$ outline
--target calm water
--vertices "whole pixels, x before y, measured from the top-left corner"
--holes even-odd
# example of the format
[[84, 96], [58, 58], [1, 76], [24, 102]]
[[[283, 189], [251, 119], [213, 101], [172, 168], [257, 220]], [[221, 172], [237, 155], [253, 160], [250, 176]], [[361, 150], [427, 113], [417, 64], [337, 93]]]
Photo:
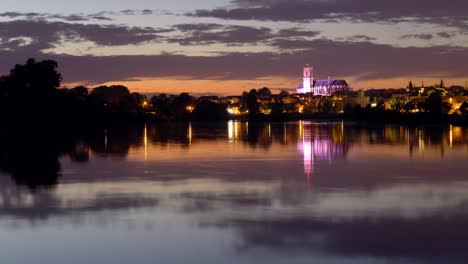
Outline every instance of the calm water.
[[339, 123], [277, 123], [257, 125], [237, 122], [230, 122], [216, 125], [182, 124], [144, 126], [125, 129], [105, 129], [94, 131], [71, 141], [50, 143], [40, 138], [26, 136], [22, 139], [2, 141], [0, 185], [0, 263], [421, 263], [466, 263], [468, 256], [468, 129], [457, 127], [408, 128], [400, 126], [369, 127]]

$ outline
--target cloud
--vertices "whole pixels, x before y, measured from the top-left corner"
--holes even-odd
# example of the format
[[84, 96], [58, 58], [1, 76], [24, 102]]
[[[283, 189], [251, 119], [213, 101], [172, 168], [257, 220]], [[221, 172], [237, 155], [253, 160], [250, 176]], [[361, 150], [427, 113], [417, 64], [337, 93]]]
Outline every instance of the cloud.
[[109, 46], [137, 44], [149, 41], [156, 41], [161, 37], [157, 34], [166, 31], [152, 28], [131, 27], [110, 25], [82, 24], [59, 22], [49, 22], [41, 20], [34, 21], [22, 20], [13, 20], [15, 21], [0, 22], [0, 38], [9, 41], [15, 38], [21, 37], [32, 38], [32, 44], [25, 46], [17, 45], [16, 48], [29, 49], [38, 51], [53, 47], [60, 39], [71, 40], [88, 40], [102, 46]]
[[277, 35], [279, 37], [285, 38], [292, 37], [315, 37], [319, 35], [320, 33], [320, 31], [303, 30], [304, 29], [294, 28], [291, 28], [287, 29], [280, 29]]
[[181, 45], [193, 45], [216, 44], [239, 45], [243, 45], [247, 44], [252, 45], [257, 45], [262, 42], [266, 45], [269, 45], [271, 41], [277, 38], [289, 38], [293, 39], [298, 38], [309, 38], [318, 36], [321, 32], [319, 31], [304, 30], [299, 28], [290, 28], [282, 29], [276, 32], [269, 28], [263, 27], [255, 27], [235, 25], [226, 25], [211, 23], [201, 23], [197, 24], [180, 24], [174, 26], [174, 30], [177, 30], [183, 33], [178, 36], [170, 38], [167, 41], [171, 43], [178, 43]]
[[354, 36], [347, 37], [346, 40], [349, 41], [357, 41], [355, 42], [364, 41], [372, 41], [376, 40], [376, 38], [365, 35], [352, 35]]
[[457, 34], [453, 32], [440, 32], [436, 34], [438, 36], [444, 38], [451, 38], [455, 36]]
[[203, 17], [212, 17], [224, 19], [245, 20], [293, 21], [308, 21], [320, 19], [325, 20], [347, 20], [367, 22], [395, 22], [411, 20], [418, 20], [428, 23], [434, 23], [465, 28], [468, 27], [468, 16], [465, 11], [468, 7], [468, 2], [463, 0], [455, 0], [448, 3], [437, 0], [415, 0], [411, 1], [399, 0], [390, 1], [358, 0], [353, 1], [345, 0], [324, 1], [322, 0], [249, 0], [233, 0], [231, 3], [233, 7], [210, 9], [202, 9], [186, 14], [190, 16]]
[[167, 42], [177, 43], [184, 45], [197, 45], [221, 43], [229, 45], [237, 45], [248, 44], [255, 45], [260, 42], [270, 39], [272, 30], [264, 27], [259, 28], [246, 26], [212, 24], [181, 24], [174, 27], [183, 33], [182, 35], [173, 38], [169, 38]]
[[433, 34], [428, 33], [412, 34], [403, 35], [401, 38], [402, 39], [414, 39], [427, 40], [431, 40], [436, 37], [445, 38], [445, 39], [449, 39], [457, 35], [457, 32], [452, 32], [440, 32]]
[[95, 20], [98, 21], [112, 21], [112, 19], [100, 13], [94, 14], [72, 14], [66, 15], [62, 14], [40, 13], [28, 12], [30, 13], [16, 12], [3, 12], [5, 13], [0, 13], [0, 17], [4, 17], [12, 19], [17, 19], [17, 18], [21, 19], [32, 20], [48, 20], [55, 19], [70, 22], [79, 22]]
[[410, 34], [404, 35], [400, 38], [403, 39], [413, 39], [429, 40], [433, 39], [434, 36], [431, 34], [425, 33], [421, 33], [423, 34]]
[[141, 10], [133, 9], [128, 9], [118, 12], [107, 12], [105, 13], [116, 15], [121, 14], [130, 16], [137, 15], [172, 15], [173, 13], [167, 10], [157, 9], [145, 9]]
[[141, 11], [141, 14], [146, 15], [148, 15], [153, 14], [153, 10], [147, 9], [145, 9]]
[[68, 22], [102, 21], [113, 21], [114, 19], [110, 17], [121, 15], [133, 16], [142, 15], [168, 15], [172, 14], [169, 10], [153, 9], [148, 9], [138, 10], [128, 9], [117, 12], [111, 11], [100, 11], [102, 12], [83, 14], [84, 13], [70, 14], [47, 13], [29, 12], [21, 12], [11, 11], [0, 13], [0, 17], [12, 19], [35, 20], [58, 20]]

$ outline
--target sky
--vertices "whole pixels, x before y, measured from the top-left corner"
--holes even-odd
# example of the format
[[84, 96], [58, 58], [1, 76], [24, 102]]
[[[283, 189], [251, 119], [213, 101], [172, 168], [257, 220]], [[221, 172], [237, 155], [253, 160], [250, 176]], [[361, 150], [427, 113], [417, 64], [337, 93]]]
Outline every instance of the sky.
[[56, 60], [64, 78], [63, 85], [69, 87], [84, 85], [91, 87], [99, 85], [122, 84], [136, 92], [149, 93], [237, 94], [253, 88], [269, 87], [275, 92], [284, 89], [295, 89], [301, 81], [302, 67], [306, 64], [313, 65], [315, 79], [346, 79], [354, 90], [374, 88], [404, 88], [410, 80], [417, 85], [439, 83], [442, 78], [449, 85], [465, 85], [468, 77], [468, 0], [441, 1], [437, 0], [202, 0], [131, 0], [82, 0], [78, 1], [60, 0], [2, 0], [0, 11], [0, 74], [6, 74], [16, 63], [23, 63], [29, 58]]

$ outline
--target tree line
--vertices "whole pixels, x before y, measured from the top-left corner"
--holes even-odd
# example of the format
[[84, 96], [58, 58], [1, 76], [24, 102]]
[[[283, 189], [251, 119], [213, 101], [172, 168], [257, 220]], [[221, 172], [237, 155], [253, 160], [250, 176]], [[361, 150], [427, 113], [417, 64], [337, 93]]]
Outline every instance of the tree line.
[[51, 121], [56, 122], [57, 120], [65, 122], [71, 121], [132, 120], [162, 119], [167, 120], [186, 120], [193, 118], [223, 119], [227, 117], [225, 105], [217, 104], [210, 102], [205, 102], [195, 105], [196, 99], [187, 93], [182, 93], [178, 95], [171, 95], [161, 94], [148, 99], [145, 95], [130, 91], [127, 87], [120, 85], [100, 86], [92, 89], [82, 86], [71, 88], [61, 88], [62, 76], [57, 70], [58, 66], [57, 62], [50, 60], [37, 61], [29, 58], [25, 64], [18, 64], [6, 75], [0, 77], [0, 116], [3, 120], [16, 121], [39, 121], [44, 122]]

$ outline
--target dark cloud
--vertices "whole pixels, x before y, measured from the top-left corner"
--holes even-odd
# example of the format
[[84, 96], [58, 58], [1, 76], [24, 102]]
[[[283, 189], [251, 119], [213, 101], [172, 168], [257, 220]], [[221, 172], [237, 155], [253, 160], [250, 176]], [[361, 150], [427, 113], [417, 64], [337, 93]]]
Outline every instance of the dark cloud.
[[128, 10], [123, 10], [119, 12], [126, 15], [135, 15], [137, 11], [136, 10], [126, 9]]
[[153, 10], [147, 9], [145, 9], [141, 11], [141, 14], [146, 15], [148, 15], [153, 14]]
[[354, 1], [344, 0], [325, 1], [319, 0], [263, 0], [259, 1], [255, 0], [232, 0], [233, 8], [220, 8], [209, 10], [197, 10], [187, 15], [201, 17], [213, 17], [225, 19], [248, 20], [295, 21], [307, 21], [319, 19], [327, 20], [332, 19], [340, 20], [345, 19], [356, 21], [377, 22], [381, 21], [396, 22], [407, 19], [418, 20], [466, 28], [468, 16], [465, 11], [468, 7], [468, 2], [463, 0], [454, 0], [449, 3], [437, 0], [415, 0], [411, 1], [399, 0], [392, 1], [374, 0], [358, 0]]
[[376, 40], [376, 38], [365, 35], [352, 35], [354, 36], [347, 37], [346, 40], [349, 41], [357, 41], [355, 42], [364, 41], [372, 41]]
[[444, 38], [451, 38], [455, 36], [457, 34], [453, 32], [440, 32], [436, 34], [438, 36]]
[[104, 13], [116, 15], [120, 14], [132, 16], [135, 15], [169, 15], [173, 14], [173, 13], [167, 10], [157, 9], [145, 9], [141, 10], [133, 9], [127, 9], [119, 12], [113, 12], [109, 11], [105, 12]]
[[36, 13], [31, 13], [13, 12], [3, 12], [5, 13], [0, 13], [0, 17], [14, 18], [25, 17], [31, 18], [43, 15], [44, 14]]
[[283, 29], [278, 32], [277, 36], [280, 37], [288, 38], [289, 37], [315, 37], [319, 35], [320, 33], [320, 31], [316, 31], [304, 30], [297, 28], [292, 28], [288, 29]]
[[433, 39], [434, 36], [431, 34], [425, 33], [421, 33], [423, 34], [410, 34], [404, 35], [400, 38], [403, 39], [414, 39], [429, 40]]
[[12, 12], [3, 12], [5, 13], [0, 13], [0, 17], [4, 17], [12, 19], [18, 19], [16, 18], [31, 20], [47, 20], [54, 19], [66, 21], [71, 22], [80, 22], [93, 20], [102, 21], [112, 21], [112, 19], [100, 13], [96, 14], [72, 14], [68, 15], [60, 14], [40, 13], [36, 13], [30, 12], [32, 13]]
[[174, 26], [184, 34], [181, 36], [170, 38], [166, 41], [174, 43], [178, 43], [182, 45], [199, 45], [221, 43], [229, 45], [239, 45], [246, 44], [255, 45], [263, 41], [270, 39], [271, 37], [272, 30], [264, 27], [258, 28], [246, 26], [212, 24], [211, 24], [182, 24]]
[[224, 28], [224, 26], [220, 24], [208, 23], [199, 23], [197, 24], [183, 24], [175, 25], [174, 28], [179, 30], [183, 32], [200, 31], [204, 31], [219, 30]]
[[108, 17], [104, 17], [106, 16], [91, 14], [93, 15], [89, 15], [87, 16], [88, 18], [100, 21], [111, 21], [114, 20]]
[[414, 34], [410, 34], [404, 35], [400, 38], [405, 39], [413, 39], [430, 40], [436, 37], [444, 38], [448, 39], [453, 37], [457, 35], [457, 32], [452, 32], [439, 32], [435, 34], [426, 33]]
[[276, 32], [269, 28], [263, 27], [256, 27], [233, 25], [224, 25], [212, 23], [201, 23], [197, 24], [183, 24], [175, 25], [173, 29], [182, 32], [180, 36], [169, 38], [167, 42], [177, 43], [184, 45], [192, 45], [215, 44], [217, 43], [231, 45], [241, 45], [245, 44], [254, 45], [261, 43], [268, 45], [276, 38], [289, 38], [291, 39], [300, 38], [304, 39], [318, 36], [321, 31], [302, 30], [304, 29], [294, 28], [282, 29]]
[[0, 22], [0, 39], [9, 40], [20, 37], [24, 37], [32, 39], [32, 43], [26, 48], [38, 50], [50, 48], [62, 38], [70, 40], [90, 40], [98, 45], [107, 46], [122, 45], [137, 44], [149, 41], [154, 41], [159, 38], [158, 33], [166, 31], [150, 28], [131, 27], [108, 25], [84, 24], [58, 22], [16, 20], [7, 22]]

